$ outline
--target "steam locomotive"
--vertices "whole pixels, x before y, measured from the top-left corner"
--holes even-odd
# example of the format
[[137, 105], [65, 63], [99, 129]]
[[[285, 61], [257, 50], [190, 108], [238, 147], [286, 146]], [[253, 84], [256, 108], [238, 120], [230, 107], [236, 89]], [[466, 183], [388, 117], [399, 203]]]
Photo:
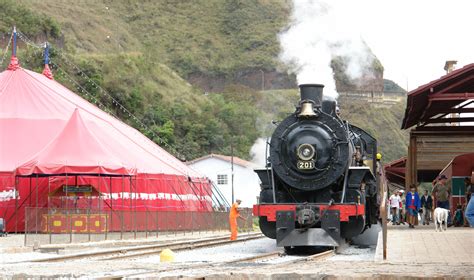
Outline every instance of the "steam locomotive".
[[287, 248], [302, 248], [299, 246], [338, 246], [344, 241], [359, 235], [378, 221], [377, 180], [376, 163], [377, 141], [363, 129], [350, 124], [339, 117], [335, 101], [323, 99], [323, 85], [315, 84], [304, 84], [299, 86], [301, 98], [295, 112], [278, 124], [269, 143], [266, 168], [255, 170], [261, 180], [261, 189], [259, 201], [253, 208], [253, 215], [259, 217], [260, 229], [265, 236], [276, 240], [277, 246]]

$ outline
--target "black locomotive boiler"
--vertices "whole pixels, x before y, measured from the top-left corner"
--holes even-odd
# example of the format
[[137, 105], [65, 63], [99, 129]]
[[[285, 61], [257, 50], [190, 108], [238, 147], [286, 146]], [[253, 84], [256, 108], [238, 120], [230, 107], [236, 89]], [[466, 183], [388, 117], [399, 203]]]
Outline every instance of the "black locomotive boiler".
[[279, 247], [320, 246], [339, 246], [343, 240], [353, 238], [378, 221], [377, 183], [375, 158], [377, 151], [377, 142], [373, 137], [363, 130], [341, 119], [338, 114], [335, 101], [323, 100], [323, 85], [315, 84], [299, 85], [301, 98], [295, 112], [278, 124], [269, 142], [267, 163], [265, 168], [255, 170], [261, 181], [261, 189], [259, 201], [253, 208], [254, 215], [259, 217], [260, 229], [267, 237], [275, 239]]

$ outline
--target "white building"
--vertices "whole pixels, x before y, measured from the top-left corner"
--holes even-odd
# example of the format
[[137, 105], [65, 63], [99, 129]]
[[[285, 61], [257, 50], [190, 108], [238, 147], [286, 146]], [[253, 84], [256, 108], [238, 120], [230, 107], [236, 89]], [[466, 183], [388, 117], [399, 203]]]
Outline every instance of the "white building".
[[[212, 154], [193, 160], [187, 163], [190, 167], [206, 176], [213, 181], [230, 204], [232, 203], [232, 170], [231, 157], [217, 154]], [[241, 199], [242, 201], [241, 207], [252, 207], [252, 205], [256, 204], [260, 191], [260, 183], [258, 175], [252, 170], [258, 166], [250, 162], [237, 157], [233, 157], [234, 169], [234, 199]]]

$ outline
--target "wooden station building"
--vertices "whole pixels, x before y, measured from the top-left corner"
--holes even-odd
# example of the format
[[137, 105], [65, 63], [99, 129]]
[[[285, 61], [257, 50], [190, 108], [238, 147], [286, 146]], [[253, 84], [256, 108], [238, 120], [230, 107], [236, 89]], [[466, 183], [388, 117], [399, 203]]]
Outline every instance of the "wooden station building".
[[470, 64], [456, 70], [451, 70], [455, 61], [447, 61], [445, 68], [448, 73], [440, 78], [422, 86], [408, 93], [405, 114], [401, 128], [410, 129], [409, 144], [407, 157], [388, 163], [385, 167], [387, 178], [390, 182], [406, 188], [413, 183], [433, 181], [456, 156], [474, 152], [474, 64]]

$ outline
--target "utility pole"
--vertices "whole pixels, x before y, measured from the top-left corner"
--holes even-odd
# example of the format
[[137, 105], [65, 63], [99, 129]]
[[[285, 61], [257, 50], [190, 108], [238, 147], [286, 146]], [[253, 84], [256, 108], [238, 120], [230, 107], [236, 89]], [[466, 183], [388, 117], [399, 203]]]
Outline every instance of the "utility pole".
[[235, 201], [234, 192], [234, 157], [233, 144], [233, 140], [231, 140], [231, 183], [232, 201], [232, 205]]

